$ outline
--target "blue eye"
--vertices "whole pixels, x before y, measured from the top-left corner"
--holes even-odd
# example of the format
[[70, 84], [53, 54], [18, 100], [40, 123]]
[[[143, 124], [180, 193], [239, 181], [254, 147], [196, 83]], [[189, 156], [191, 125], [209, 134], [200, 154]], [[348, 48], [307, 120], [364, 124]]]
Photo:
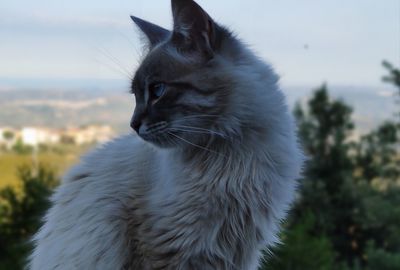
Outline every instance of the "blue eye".
[[166, 88], [166, 85], [163, 83], [155, 83], [157, 84], [153, 84], [150, 86], [150, 90], [152, 94], [153, 95], [157, 98], [161, 97], [165, 92]]

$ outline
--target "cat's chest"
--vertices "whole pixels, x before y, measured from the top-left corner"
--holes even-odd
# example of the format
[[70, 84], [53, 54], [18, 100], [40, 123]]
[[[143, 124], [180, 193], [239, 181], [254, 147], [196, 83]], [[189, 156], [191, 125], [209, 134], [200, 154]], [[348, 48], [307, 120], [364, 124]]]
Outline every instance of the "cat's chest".
[[133, 221], [130, 230], [135, 251], [153, 266], [168, 264], [172, 261], [179, 261], [194, 254], [226, 254], [237, 266], [243, 263], [240, 258], [252, 257], [251, 252], [257, 249], [264, 240], [262, 228], [265, 227], [266, 214], [265, 193], [259, 191], [263, 189], [253, 183], [261, 183], [263, 179], [257, 179], [244, 167], [251, 168], [243, 163], [230, 169], [223, 166], [215, 166], [215, 170], [197, 171], [192, 168], [180, 166], [171, 163], [167, 165], [161, 163], [157, 165], [151, 180], [151, 187], [146, 190], [135, 203], [131, 217]]
[[[194, 173], [173, 178], [174, 175], [166, 175], [153, 186], [147, 200], [138, 217], [141, 221], [136, 234], [142, 243], [142, 247], [149, 252], [162, 252], [173, 249], [182, 250], [190, 246], [191, 250], [200, 249], [213, 244], [218, 245], [225, 241], [235, 243], [240, 247], [240, 242], [250, 238], [257, 242], [260, 237], [259, 226], [260, 214], [263, 210], [256, 197], [261, 195], [250, 185], [245, 185], [232, 189], [227, 189], [228, 182], [236, 180], [232, 176], [220, 174], [218, 179], [208, 175]], [[247, 178], [248, 183], [252, 182]]]
[[[155, 180], [148, 197], [148, 206], [150, 211], [159, 210], [155, 211], [161, 215], [176, 215], [180, 216], [185, 213], [202, 218], [219, 219], [213, 215], [221, 217], [221, 219], [228, 218], [234, 215], [253, 215], [252, 210], [258, 213], [265, 205], [267, 200], [265, 190], [265, 185], [267, 181], [262, 173], [254, 174], [253, 166], [257, 166], [254, 162], [241, 162], [231, 168], [223, 166], [212, 166], [207, 170], [182, 166], [175, 168], [173, 166], [167, 167], [160, 167], [160, 171], [154, 175]], [[262, 168], [258, 166], [258, 172], [262, 172]], [[222, 213], [227, 215], [219, 215]]]
[[176, 188], [174, 189], [165, 189], [149, 197], [152, 201], [147, 202], [143, 212], [136, 216], [139, 220], [134, 230], [135, 252], [144, 258], [144, 262], [155, 267], [159, 265], [171, 265], [174, 270], [173, 263], [194, 256], [202, 256], [202, 254], [224, 254], [236, 265], [243, 265], [242, 258], [250, 258], [263, 241], [262, 225], [260, 221], [260, 207], [252, 204], [245, 196], [237, 197], [228, 194], [224, 196], [210, 192], [202, 192], [198, 190]]

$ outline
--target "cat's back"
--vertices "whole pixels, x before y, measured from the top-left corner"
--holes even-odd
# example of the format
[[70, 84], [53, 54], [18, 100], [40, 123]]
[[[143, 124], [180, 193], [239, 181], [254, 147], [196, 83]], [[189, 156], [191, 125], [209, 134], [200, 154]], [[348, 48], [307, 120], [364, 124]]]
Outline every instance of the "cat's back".
[[52, 206], [45, 218], [45, 224], [34, 238], [37, 247], [32, 255], [30, 264], [32, 269], [95, 269], [117, 269], [122, 268], [126, 257], [128, 243], [121, 240], [126, 238], [120, 236], [128, 230], [126, 220], [127, 216], [137, 197], [143, 196], [147, 189], [150, 179], [149, 174], [151, 170], [154, 150], [134, 135], [119, 138], [100, 147], [86, 156], [64, 176], [62, 184], [57, 188], [52, 198]]

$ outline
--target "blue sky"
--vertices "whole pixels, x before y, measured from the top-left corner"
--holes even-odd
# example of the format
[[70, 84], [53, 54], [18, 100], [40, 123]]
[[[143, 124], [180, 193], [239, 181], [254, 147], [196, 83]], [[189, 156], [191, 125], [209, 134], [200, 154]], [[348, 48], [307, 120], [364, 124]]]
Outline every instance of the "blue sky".
[[[400, 0], [358, 0], [348, 1], [326, 0], [250, 0], [246, 1], [198, 0], [199, 4], [217, 21], [231, 28], [264, 59], [271, 63], [282, 77], [282, 83], [288, 85], [308, 85], [315, 86], [325, 82], [336, 85], [374, 86], [381, 85], [380, 79], [384, 72], [380, 64], [382, 60], [386, 59], [398, 65], [400, 61]], [[127, 82], [137, 65], [141, 47], [137, 32], [129, 18], [131, 14], [167, 27], [171, 27], [169, 0], [122, 0], [110, 1], [98, 0], [70, 1], [38, 0], [34, 1], [10, 0], [0, 0], [0, 83], [29, 79], [39, 80], [78, 79], [101, 81], [107, 79]]]

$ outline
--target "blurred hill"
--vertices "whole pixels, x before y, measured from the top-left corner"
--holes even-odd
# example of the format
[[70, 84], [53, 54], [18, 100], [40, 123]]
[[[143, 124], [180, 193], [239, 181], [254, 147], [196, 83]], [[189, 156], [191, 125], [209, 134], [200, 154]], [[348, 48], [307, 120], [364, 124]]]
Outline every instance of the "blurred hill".
[[[73, 88], [61, 89], [46, 85], [41, 89], [29, 89], [27, 85], [22, 84], [15, 88], [8, 88], [4, 87], [0, 89], [0, 126], [7, 126], [17, 128], [29, 126], [42, 126], [54, 128], [63, 128], [71, 126], [83, 126], [91, 124], [107, 124], [119, 133], [129, 132], [129, 122], [134, 106], [134, 98], [128, 92], [129, 86], [116, 86], [109, 82], [101, 87], [91, 87], [89, 82], [81, 90], [77, 85]], [[356, 135], [368, 132], [384, 120], [392, 118], [395, 110], [392, 95], [393, 91], [371, 87], [330, 86], [333, 97], [342, 99], [354, 108], [354, 120], [357, 128]], [[297, 102], [303, 103], [311, 96], [312, 87], [284, 87], [284, 91], [288, 97], [288, 101], [291, 107]]]
[[0, 91], [0, 126], [4, 126], [18, 128], [29, 126], [41, 126], [53, 128], [59, 128], [83, 126], [94, 124], [106, 124], [110, 126], [119, 133], [128, 131], [130, 117], [133, 111], [134, 105], [134, 98], [126, 92], [116, 90], [90, 89], [75, 89], [61, 90], [59, 89], [35, 90], [13, 89]]

